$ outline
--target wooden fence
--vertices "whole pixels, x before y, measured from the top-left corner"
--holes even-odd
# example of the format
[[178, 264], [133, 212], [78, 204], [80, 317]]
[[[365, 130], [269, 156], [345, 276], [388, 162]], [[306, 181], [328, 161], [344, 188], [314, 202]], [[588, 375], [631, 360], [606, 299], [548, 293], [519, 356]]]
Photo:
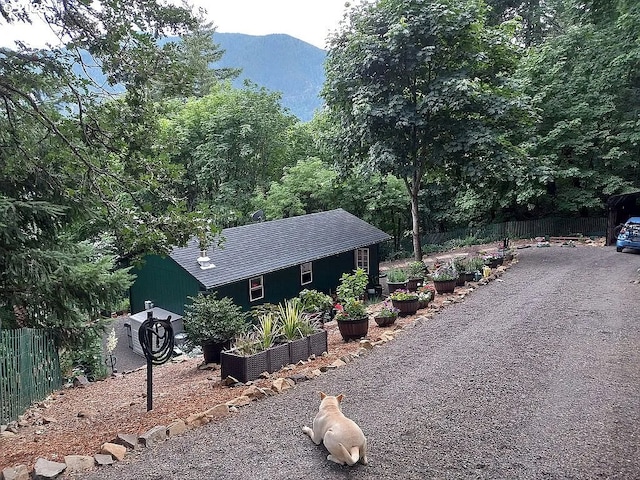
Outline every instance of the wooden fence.
[[[447, 242], [458, 240], [463, 241], [473, 239], [473, 243], [488, 243], [501, 240], [505, 238], [516, 239], [557, 236], [576, 236], [581, 235], [589, 237], [595, 236], [599, 237], [606, 236], [607, 228], [607, 218], [547, 218], [543, 219], [524, 221], [513, 221], [488, 225], [480, 227], [460, 229], [442, 232], [429, 232], [424, 234], [421, 240], [423, 247], [431, 245], [445, 246]], [[399, 242], [401, 255], [410, 255], [413, 249], [410, 234]], [[381, 246], [381, 257], [386, 260], [399, 253], [393, 251], [393, 245], [390, 241]]]
[[514, 239], [555, 236], [605, 236], [607, 229], [607, 218], [548, 218], [528, 221], [513, 221], [488, 225], [483, 227], [462, 229], [446, 232], [427, 233], [423, 236], [422, 245], [436, 244], [440, 245], [452, 239], [462, 239], [473, 237], [483, 241], [491, 242], [506, 238]]
[[62, 380], [57, 350], [55, 346], [53, 336], [48, 332], [37, 329], [23, 328], [10, 330], [0, 330], [0, 423], [5, 424], [16, 419], [33, 403], [42, 400], [53, 391], [62, 387]]

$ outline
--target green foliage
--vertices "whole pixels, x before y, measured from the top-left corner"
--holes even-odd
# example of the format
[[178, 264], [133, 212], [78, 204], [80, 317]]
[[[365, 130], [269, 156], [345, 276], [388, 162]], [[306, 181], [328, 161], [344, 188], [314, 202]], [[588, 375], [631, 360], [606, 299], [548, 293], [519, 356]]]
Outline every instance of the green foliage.
[[294, 166], [284, 168], [284, 174], [278, 182], [272, 182], [265, 195], [258, 195], [253, 201], [255, 208], [262, 208], [269, 219], [285, 218], [310, 213], [328, 210], [337, 206], [335, 200], [336, 195], [334, 183], [338, 174], [323, 163], [320, 159], [312, 157], [297, 162]]
[[[178, 173], [152, 150], [158, 131], [158, 119], [165, 106], [156, 101], [159, 97], [191, 95], [209, 87], [220, 72], [209, 69], [207, 64], [221, 54], [210, 41], [208, 28], [186, 8], [161, 5], [156, 1], [125, 2], [106, 0], [68, 4], [47, 0], [38, 3], [40, 15], [54, 31], [63, 32], [64, 46], [48, 49], [32, 49], [18, 41], [13, 49], [0, 47], [0, 183], [0, 318], [2, 325], [53, 328], [60, 345], [73, 355], [72, 362], [88, 364], [95, 360], [104, 326], [99, 314], [115, 304], [133, 280], [127, 269], [120, 269], [147, 252], [167, 253], [173, 245], [183, 244], [201, 227], [205, 241], [215, 241], [216, 232], [197, 211], [187, 214], [180, 190], [173, 187]], [[33, 14], [31, 1], [0, 9], [0, 26], [27, 24]], [[100, 84], [75, 72], [84, 69], [91, 74], [97, 64], [102, 66], [105, 81]], [[159, 36], [183, 33], [183, 41], [157, 42]], [[113, 96], [117, 84], [120, 94]]]
[[531, 144], [529, 151], [536, 161], [530, 166], [529, 177], [537, 183], [520, 194], [520, 201], [529, 203], [529, 209], [542, 216], [557, 212], [563, 215], [587, 215], [602, 214], [607, 196], [640, 187], [640, 167], [637, 161], [639, 141], [637, 112], [640, 107], [638, 91], [638, 61], [640, 50], [637, 40], [637, 33], [640, 28], [640, 5], [622, 2], [611, 2], [612, 10], [585, 10], [581, 16], [572, 18], [573, 25], [542, 45], [525, 58], [520, 72], [525, 89], [531, 94], [541, 115], [535, 133], [536, 142]]
[[474, 272], [479, 271], [481, 272], [485, 264], [485, 260], [481, 257], [474, 257], [468, 260], [468, 270]]
[[234, 304], [230, 298], [226, 297], [218, 299], [215, 293], [206, 295], [200, 293], [195, 297], [188, 297], [193, 303], [185, 305], [185, 313], [183, 318], [184, 328], [187, 335], [186, 343], [188, 347], [200, 346], [210, 343], [223, 343], [228, 341], [247, 330], [247, 316], [238, 305]]
[[311, 313], [321, 312], [331, 308], [333, 304], [332, 298], [328, 295], [316, 290], [310, 289], [304, 289], [299, 294], [300, 299], [303, 311]]
[[436, 269], [431, 276], [433, 281], [448, 281], [453, 280], [458, 278], [458, 273], [453, 263], [448, 263], [443, 265]]
[[403, 289], [399, 289], [392, 292], [389, 296], [390, 300], [402, 301], [417, 300], [419, 295], [415, 292], [411, 292], [407, 290]]
[[363, 301], [355, 298], [347, 298], [339, 304], [341, 308], [338, 308], [338, 312], [337, 312], [335, 317], [336, 321], [351, 321], [358, 320], [362, 318], [367, 316], [366, 308]]
[[343, 273], [339, 280], [339, 284], [336, 290], [338, 298], [341, 302], [345, 302], [349, 299], [359, 299], [365, 294], [366, 288], [369, 281], [368, 276], [364, 270], [358, 267], [352, 274], [347, 273]]
[[342, 126], [336, 138], [345, 168], [353, 165], [402, 178], [410, 198], [414, 255], [417, 261], [421, 257], [420, 238], [419, 197], [426, 174], [436, 182], [459, 178], [471, 183], [511, 161], [513, 148], [507, 133], [510, 128], [528, 118], [523, 100], [507, 77], [517, 66], [518, 51], [513, 42], [513, 26], [490, 27], [485, 24], [486, 9], [478, 1], [452, 1], [409, 2], [392, 0], [384, 2], [365, 3], [352, 8], [342, 30], [330, 37], [326, 80], [323, 95], [337, 124]]
[[61, 372], [64, 378], [73, 381], [73, 377], [80, 375], [84, 375], [91, 381], [99, 380], [105, 378], [108, 373], [103, 359], [102, 350], [102, 335], [106, 327], [106, 321], [100, 320], [100, 328], [91, 328], [81, 336], [81, 338], [74, 342], [72, 349], [63, 348], [59, 351]]
[[403, 283], [407, 281], [408, 277], [407, 270], [400, 268], [391, 268], [387, 273], [387, 281], [393, 283]]
[[453, 261], [453, 264], [456, 271], [460, 274], [470, 270], [469, 265], [467, 258], [463, 257], [455, 257]]
[[277, 318], [278, 322], [281, 326], [281, 332], [283, 337], [288, 341], [289, 341], [304, 337], [303, 331], [304, 327], [303, 324], [307, 323], [303, 311], [302, 304], [298, 298], [288, 299], [283, 304], [279, 305], [278, 317]]
[[415, 261], [408, 264], [408, 274], [409, 278], [421, 278], [424, 276], [426, 268], [425, 264], [421, 261]]
[[257, 345], [258, 351], [265, 350], [273, 346], [277, 338], [281, 334], [282, 326], [278, 322], [276, 316], [273, 314], [264, 314], [259, 317], [258, 325], [254, 326], [254, 335]]
[[233, 89], [229, 84], [219, 84], [207, 96], [190, 100], [180, 107], [164, 122], [159, 143], [163, 153], [172, 163], [180, 166], [184, 173], [180, 183], [186, 195], [188, 210], [195, 210], [204, 205], [214, 216], [216, 223], [226, 225], [246, 221], [251, 209], [250, 196], [257, 187], [265, 188], [273, 181], [280, 179], [284, 168], [290, 161], [287, 142], [283, 141], [297, 120], [281, 107], [279, 94], [249, 84], [244, 89]]

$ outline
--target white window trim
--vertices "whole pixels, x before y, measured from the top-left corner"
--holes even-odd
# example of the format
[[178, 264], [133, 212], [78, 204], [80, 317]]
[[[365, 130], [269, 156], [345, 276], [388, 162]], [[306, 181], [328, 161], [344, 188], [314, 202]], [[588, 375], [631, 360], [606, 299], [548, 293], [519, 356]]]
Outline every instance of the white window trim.
[[[370, 272], [370, 253], [369, 248], [359, 248], [354, 251], [355, 259], [355, 264], [356, 268], [362, 268], [368, 275]], [[362, 265], [359, 265], [358, 259], [360, 251], [364, 254], [362, 256], [363, 260]]]
[[[300, 273], [301, 285], [307, 285], [313, 282], [313, 269], [312, 262], [307, 262], [300, 265]], [[304, 280], [304, 276], [305, 274], [309, 274], [309, 279], [306, 283]], [[308, 270], [304, 270], [305, 265], [309, 267]]]
[[[249, 279], [248, 283], [249, 291], [249, 298], [250, 302], [256, 301], [264, 298], [264, 280], [262, 275], [258, 277], [254, 277]], [[252, 287], [252, 281], [256, 280], [257, 278], [260, 283], [260, 287]], [[254, 292], [260, 292], [259, 295], [254, 297]]]

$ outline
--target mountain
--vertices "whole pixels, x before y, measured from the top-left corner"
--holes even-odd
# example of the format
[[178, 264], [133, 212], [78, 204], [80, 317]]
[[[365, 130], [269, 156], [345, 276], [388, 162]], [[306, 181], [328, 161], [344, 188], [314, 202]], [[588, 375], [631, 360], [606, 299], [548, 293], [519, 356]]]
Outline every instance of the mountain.
[[272, 91], [282, 92], [282, 104], [286, 107], [302, 121], [310, 121], [314, 112], [322, 107], [323, 102], [319, 95], [325, 76], [324, 71], [325, 51], [308, 43], [285, 34], [274, 34], [258, 36], [235, 33], [214, 33], [213, 39], [225, 52], [221, 60], [212, 66], [217, 67], [227, 67], [242, 68], [242, 73], [233, 83], [238, 88], [242, 87], [243, 81], [247, 79]]

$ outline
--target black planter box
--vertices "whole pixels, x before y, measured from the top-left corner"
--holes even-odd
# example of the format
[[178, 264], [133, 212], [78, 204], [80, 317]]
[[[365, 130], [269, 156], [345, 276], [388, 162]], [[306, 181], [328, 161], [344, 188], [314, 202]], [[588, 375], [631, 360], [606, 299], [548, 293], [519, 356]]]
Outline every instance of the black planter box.
[[290, 358], [289, 347], [288, 342], [283, 344], [277, 345], [267, 349], [268, 365], [268, 372], [272, 373], [281, 369], [282, 367], [292, 363]]
[[289, 351], [291, 363], [295, 364], [302, 360], [302, 361], [306, 361], [310, 355], [309, 336], [304, 338], [298, 339], [289, 342]]
[[307, 337], [309, 341], [309, 356], [312, 355], [321, 356], [324, 352], [328, 352], [328, 333], [326, 330], [322, 330]]
[[300, 361], [305, 361], [312, 355], [320, 356], [321, 355], [328, 350], [327, 330], [322, 330], [306, 337], [289, 342], [289, 350], [291, 363], [295, 364]]
[[228, 352], [221, 352], [221, 379], [231, 376], [243, 383], [257, 379], [263, 372], [268, 371], [268, 362], [267, 351], [263, 351], [252, 355], [244, 356]]

